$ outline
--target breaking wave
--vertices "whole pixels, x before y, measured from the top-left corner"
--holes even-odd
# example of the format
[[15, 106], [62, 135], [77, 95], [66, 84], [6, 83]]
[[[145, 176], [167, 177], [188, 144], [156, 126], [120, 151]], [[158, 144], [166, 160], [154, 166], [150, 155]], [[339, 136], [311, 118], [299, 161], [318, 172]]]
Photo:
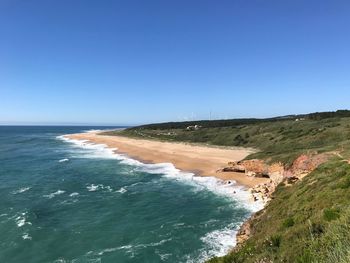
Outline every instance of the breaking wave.
[[66, 192], [62, 190], [58, 190], [55, 192], [51, 193], [47, 195], [44, 195], [44, 197], [46, 197], [50, 199], [56, 197], [54, 196], [60, 195]]
[[[131, 158], [126, 155], [117, 153], [115, 148], [109, 148], [103, 144], [93, 144], [86, 140], [80, 140], [70, 139], [64, 136], [58, 136], [57, 138], [69, 143], [74, 147], [78, 149], [74, 156], [78, 158], [90, 158], [113, 159], [118, 160], [120, 163], [132, 166], [140, 171], [152, 174], [156, 174], [166, 178], [178, 181], [182, 183], [189, 184], [197, 190], [207, 190], [218, 195], [234, 199], [240, 205], [252, 212], [262, 209], [265, 204], [261, 201], [253, 201], [250, 193], [243, 187], [238, 185], [232, 180], [228, 183], [214, 177], [205, 177], [197, 176], [193, 173], [185, 172], [178, 169], [171, 163], [146, 164]], [[195, 259], [188, 258], [186, 262], [202, 262], [214, 256], [222, 256], [228, 253], [236, 244], [236, 235], [239, 224], [230, 225], [223, 229], [212, 231], [201, 238], [201, 240], [206, 246], [206, 250], [200, 251], [200, 257]], [[114, 191], [109, 186], [105, 186], [101, 184], [92, 184], [85, 187], [92, 192], [101, 190]], [[123, 246], [116, 248], [109, 248], [99, 252], [98, 255], [121, 249], [125, 249], [130, 251], [136, 247]], [[125, 193], [127, 190], [127, 185], [114, 192]], [[79, 151], [79, 149], [84, 149], [84, 151]]]

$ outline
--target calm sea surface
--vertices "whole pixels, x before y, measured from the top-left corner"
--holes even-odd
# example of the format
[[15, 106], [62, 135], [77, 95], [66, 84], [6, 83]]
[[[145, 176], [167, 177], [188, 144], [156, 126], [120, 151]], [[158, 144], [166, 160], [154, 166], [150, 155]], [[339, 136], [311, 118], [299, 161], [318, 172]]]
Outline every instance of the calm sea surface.
[[[234, 237], [236, 228], [252, 211], [241, 200], [236, 199], [229, 194], [233, 190], [232, 186], [224, 185], [212, 178], [200, 178], [178, 171], [170, 164], [144, 164], [117, 154], [102, 146], [64, 140], [61, 135], [95, 129], [101, 127], [18, 127], [0, 126], [0, 262], [186, 262], [202, 262], [212, 256], [225, 254], [234, 244]], [[238, 195], [241, 190], [236, 188]]]

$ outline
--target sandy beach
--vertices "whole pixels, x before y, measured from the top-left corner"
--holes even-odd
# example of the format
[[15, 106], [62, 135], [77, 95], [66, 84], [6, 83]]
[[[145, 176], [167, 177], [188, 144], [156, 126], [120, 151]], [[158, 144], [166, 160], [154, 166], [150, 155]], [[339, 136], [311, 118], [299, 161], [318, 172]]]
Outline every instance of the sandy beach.
[[241, 173], [229, 172], [217, 172], [217, 170], [226, 166], [228, 162], [241, 160], [251, 153], [253, 150], [240, 148], [234, 149], [229, 149], [223, 148], [192, 145], [183, 143], [173, 143], [131, 138], [120, 136], [111, 136], [103, 135], [93, 132], [86, 133], [67, 135], [69, 139], [87, 140], [93, 143], [100, 144], [104, 144], [112, 148], [117, 148], [117, 152], [125, 154], [135, 159], [148, 163], [172, 163], [178, 169], [185, 171], [193, 172], [201, 176], [213, 176], [225, 180], [234, 180], [239, 184], [248, 187], [253, 187], [258, 184], [266, 182], [267, 178], [260, 178], [248, 177]]

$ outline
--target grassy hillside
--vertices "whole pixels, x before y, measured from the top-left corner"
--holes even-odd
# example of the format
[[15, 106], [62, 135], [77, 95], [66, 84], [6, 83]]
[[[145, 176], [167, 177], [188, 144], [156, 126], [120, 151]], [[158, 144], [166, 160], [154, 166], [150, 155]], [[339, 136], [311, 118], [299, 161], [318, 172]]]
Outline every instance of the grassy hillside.
[[[132, 128], [119, 132], [111, 132], [107, 133], [148, 139], [189, 142], [225, 146], [239, 146], [257, 148], [257, 152], [247, 157], [247, 159], [258, 158], [271, 162], [280, 161], [288, 165], [299, 155], [303, 153], [326, 152], [334, 152], [334, 158], [316, 169], [302, 180], [290, 186], [279, 185], [267, 207], [258, 213], [251, 222], [252, 236], [237, 250], [224, 257], [211, 259], [209, 263], [246, 262], [262, 263], [277, 262], [298, 263], [335, 262], [350, 262], [350, 165], [348, 161], [350, 157], [350, 111], [338, 111], [334, 112], [318, 113], [295, 116], [296, 115], [266, 119], [246, 119], [173, 123], [153, 124]], [[186, 130], [189, 125], [201, 125], [199, 129]]]
[[292, 115], [282, 116], [271, 118], [260, 119], [254, 118], [233, 119], [215, 120], [205, 120], [193, 121], [175, 122], [159, 123], [143, 125], [137, 127], [137, 129], [165, 130], [168, 129], [183, 129], [191, 125], [200, 125], [207, 128], [220, 127], [224, 127], [241, 125], [254, 124], [268, 122], [273, 122], [283, 120], [307, 119], [312, 120], [319, 120], [328, 118], [341, 117], [350, 117], [350, 110], [339, 110], [334, 112], [319, 112], [307, 114]]
[[[224, 126], [216, 127], [214, 122], [209, 127], [203, 126], [197, 130], [186, 130], [187, 126], [183, 128], [166, 128], [169, 124], [158, 124], [143, 126], [127, 129], [121, 132], [110, 132], [106, 134], [114, 134], [151, 139], [171, 141], [180, 141], [196, 143], [201, 143], [224, 146], [230, 146], [253, 147], [260, 151], [250, 156], [247, 159], [258, 158], [267, 160], [271, 162], [276, 161], [281, 161], [287, 164], [294, 160], [299, 154], [311, 151], [325, 152], [326, 151], [341, 150], [349, 145], [350, 141], [350, 117], [338, 117], [344, 115], [342, 114], [327, 118], [320, 113], [317, 115], [308, 115], [308, 118], [296, 121], [298, 119], [292, 118], [285, 118], [265, 119], [256, 121], [255, 119], [245, 119], [243, 124], [237, 120], [232, 120], [227, 122], [229, 126]], [[220, 120], [216, 125], [223, 125]]]
[[234, 252], [222, 258], [211, 259], [209, 263], [244, 262], [301, 262], [305, 263], [318, 262], [350, 262], [350, 164], [338, 158], [321, 166], [301, 181], [291, 186], [279, 186], [267, 208], [258, 215], [253, 221], [252, 226], [253, 235], [238, 252]]

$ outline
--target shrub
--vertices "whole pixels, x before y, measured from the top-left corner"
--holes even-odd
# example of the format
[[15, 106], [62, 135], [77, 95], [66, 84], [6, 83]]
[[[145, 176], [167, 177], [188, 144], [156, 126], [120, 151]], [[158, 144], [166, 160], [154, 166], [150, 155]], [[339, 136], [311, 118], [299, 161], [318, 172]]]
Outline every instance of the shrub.
[[281, 235], [273, 235], [272, 237], [271, 235], [270, 242], [270, 246], [276, 248], [280, 247], [281, 241]]
[[240, 145], [245, 144], [249, 141], [245, 140], [240, 134], [236, 136], [235, 136], [234, 140], [234, 144], [236, 145]]
[[291, 217], [288, 218], [283, 221], [282, 225], [284, 228], [288, 228], [294, 226], [294, 222], [295, 223], [293, 218]]
[[331, 221], [339, 218], [340, 216], [339, 210], [335, 209], [325, 209], [323, 212], [323, 216], [326, 221]]
[[348, 176], [341, 182], [340, 186], [342, 189], [346, 189], [350, 187], [350, 176]]
[[310, 233], [312, 237], [312, 238], [321, 236], [324, 232], [324, 226], [318, 223], [312, 223], [310, 227]]
[[297, 262], [300, 263], [309, 263], [314, 262], [313, 260], [313, 256], [311, 254], [307, 249], [306, 251], [304, 251], [302, 255], [297, 258]]

